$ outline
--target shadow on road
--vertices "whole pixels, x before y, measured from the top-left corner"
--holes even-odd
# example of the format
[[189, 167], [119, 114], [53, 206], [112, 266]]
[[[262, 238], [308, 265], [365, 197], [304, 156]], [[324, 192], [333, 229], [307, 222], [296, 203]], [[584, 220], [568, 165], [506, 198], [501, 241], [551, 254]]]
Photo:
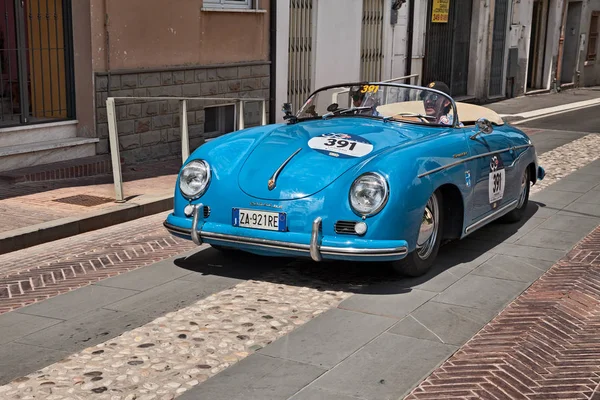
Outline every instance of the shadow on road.
[[[189, 256], [176, 259], [174, 264], [181, 268], [201, 274], [219, 276], [244, 280], [256, 280], [288, 285], [307, 287], [319, 290], [339, 290], [353, 293], [370, 294], [397, 294], [409, 292], [416, 286], [426, 283], [444, 272], [453, 273], [452, 269], [463, 264], [473, 269], [477, 266], [477, 259], [487, 252], [514, 235], [533, 217], [543, 208], [543, 204], [530, 201], [524, 218], [519, 223], [507, 223], [495, 222], [480, 229], [461, 241], [452, 241], [441, 247], [434, 267], [424, 276], [413, 278], [398, 275], [387, 263], [363, 262], [329, 261], [317, 263], [309, 259], [300, 259], [259, 256], [243, 252], [222, 252], [212, 247]], [[461, 276], [467, 273], [462, 269]]]

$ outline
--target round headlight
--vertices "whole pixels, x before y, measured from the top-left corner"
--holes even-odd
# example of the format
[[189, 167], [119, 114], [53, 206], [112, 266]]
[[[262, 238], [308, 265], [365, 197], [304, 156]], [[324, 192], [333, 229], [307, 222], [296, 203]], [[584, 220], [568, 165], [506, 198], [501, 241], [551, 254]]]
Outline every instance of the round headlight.
[[367, 173], [358, 177], [353, 183], [350, 189], [349, 198], [352, 209], [358, 214], [362, 216], [370, 216], [378, 213], [386, 204], [389, 194], [389, 190], [387, 182], [384, 177], [376, 173]]
[[187, 164], [181, 171], [179, 185], [181, 191], [184, 196], [189, 199], [196, 199], [202, 196], [206, 190], [210, 181], [211, 175], [209, 164], [203, 160], [194, 160]]

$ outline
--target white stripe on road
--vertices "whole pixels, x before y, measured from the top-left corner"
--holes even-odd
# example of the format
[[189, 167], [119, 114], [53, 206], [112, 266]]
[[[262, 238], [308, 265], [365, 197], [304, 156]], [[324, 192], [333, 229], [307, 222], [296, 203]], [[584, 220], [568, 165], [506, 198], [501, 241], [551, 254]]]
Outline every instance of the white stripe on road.
[[555, 112], [550, 114], [545, 114], [538, 116], [514, 122], [511, 122], [511, 125], [517, 125], [525, 123], [539, 119], [545, 118], [570, 112], [579, 110], [598, 106], [600, 103], [600, 101], [595, 104], [574, 108], [570, 108], [559, 112]]
[[572, 103], [530, 111], [525, 112], [517, 114], [501, 114], [502, 117], [520, 117], [525, 119], [530, 118], [562, 112], [570, 110], [578, 109], [600, 104], [600, 98], [594, 99]]

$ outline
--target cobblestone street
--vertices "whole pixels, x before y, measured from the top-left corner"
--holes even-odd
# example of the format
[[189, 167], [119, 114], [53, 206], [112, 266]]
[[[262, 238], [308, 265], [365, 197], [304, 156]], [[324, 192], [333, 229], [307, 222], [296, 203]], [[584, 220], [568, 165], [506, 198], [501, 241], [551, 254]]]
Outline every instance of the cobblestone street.
[[[467, 240], [443, 247], [436, 270], [422, 278], [395, 278], [386, 268], [332, 262], [321, 266], [285, 259], [266, 259], [252, 255], [225, 256], [205, 245], [200, 248], [168, 234], [161, 225], [167, 212], [0, 256], [0, 327], [5, 333], [0, 343], [0, 396], [7, 399], [153, 399], [172, 399], [188, 392], [190, 398], [221, 398], [225, 386], [232, 399], [246, 390], [229, 379], [240, 374], [235, 368], [268, 368], [253, 391], [261, 399], [259, 386], [283, 385], [276, 398], [310, 399], [315, 398], [388, 398], [411, 388], [410, 398], [512, 398], [542, 398], [563, 393], [588, 399], [598, 382], [594, 351], [586, 342], [595, 326], [597, 248], [597, 238], [591, 236], [554, 265], [577, 241], [575, 233], [593, 231], [600, 219], [597, 212], [586, 219], [569, 211], [562, 190], [574, 190], [592, 204], [597, 201], [600, 170], [594, 162], [600, 154], [600, 136], [588, 133], [538, 156], [548, 175], [541, 185], [532, 187], [531, 217], [515, 227], [496, 224], [482, 229]], [[410, 373], [387, 373], [360, 357], [388, 349], [381, 362], [394, 364], [388, 357], [408, 346], [418, 349], [425, 343], [432, 362], [412, 360], [409, 352], [395, 369], [402, 370], [405, 362], [411, 365]], [[475, 287], [490, 284], [491, 298], [468, 308], [452, 294], [468, 281]], [[524, 254], [526, 233], [555, 229], [563, 238]], [[277, 369], [296, 370], [301, 378], [292, 385], [282, 376], [269, 378]], [[347, 381], [362, 364], [368, 371], [362, 388]], [[417, 374], [424, 374], [451, 355], [449, 359], [415, 389]], [[457, 316], [459, 325], [435, 316], [442, 310]], [[525, 128], [536, 142], [545, 131]], [[568, 367], [583, 354], [589, 363]], [[574, 230], [565, 226], [563, 219], [580, 224]], [[492, 321], [494, 316], [515, 297], [516, 301]], [[502, 271], [506, 262], [522, 266]], [[486, 327], [467, 343], [480, 324]], [[386, 385], [372, 386], [377, 375]], [[544, 194], [560, 194], [546, 202]], [[540, 379], [557, 383], [540, 386]], [[271, 367], [261, 366], [273, 356]], [[546, 368], [542, 372], [530, 363]], [[402, 343], [387, 342], [404, 338]], [[303, 343], [310, 340], [310, 351]], [[44, 357], [34, 355], [42, 349]]]

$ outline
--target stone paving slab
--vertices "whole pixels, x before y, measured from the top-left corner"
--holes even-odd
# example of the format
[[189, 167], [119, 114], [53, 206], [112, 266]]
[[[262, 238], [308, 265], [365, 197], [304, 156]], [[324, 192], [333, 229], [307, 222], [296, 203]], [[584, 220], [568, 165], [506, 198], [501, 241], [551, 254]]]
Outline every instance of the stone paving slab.
[[[47, 348], [16, 343], [7, 343], [0, 346], [0, 382], [6, 382], [25, 375], [32, 371], [34, 371], [64, 358], [68, 356], [68, 352], [61, 351]], [[4, 396], [1, 391], [0, 396]]]
[[535, 260], [530, 260], [502, 255], [496, 255], [476, 269], [472, 274], [482, 276], [500, 279], [516, 281], [527, 283], [531, 283], [539, 278], [552, 264], [551, 262], [546, 262], [546, 268], [535, 266], [540, 262]]
[[200, 399], [223, 400], [277, 400], [287, 398], [297, 392], [299, 388], [321, 375], [326, 370], [312, 365], [274, 358], [258, 354], [254, 354], [219, 374], [213, 379], [198, 387], [198, 390], [190, 391], [179, 397], [180, 400], [195, 400]]
[[496, 313], [494, 310], [482, 309], [453, 305], [432, 301], [425, 304], [415, 311], [409, 316], [396, 324], [389, 332], [392, 333], [423, 339], [432, 340], [437, 342], [459, 346], [463, 344], [485, 325]]
[[312, 383], [311, 387], [324, 389], [331, 392], [366, 400], [371, 400], [397, 398], [398, 394], [412, 387], [414, 382], [437, 366], [441, 360], [445, 359], [456, 351], [457, 347], [425, 340], [397, 335], [390, 333], [385, 333], [375, 339], [337, 366]]
[[[278, 340], [258, 353], [261, 354], [313, 365], [323, 368], [331, 368], [336, 365], [356, 351], [367, 342], [378, 336], [389, 328], [396, 322], [394, 319], [339, 309], [332, 309], [315, 318], [314, 323], [302, 326], [288, 335]], [[355, 329], [358, 325], [361, 329]]]

